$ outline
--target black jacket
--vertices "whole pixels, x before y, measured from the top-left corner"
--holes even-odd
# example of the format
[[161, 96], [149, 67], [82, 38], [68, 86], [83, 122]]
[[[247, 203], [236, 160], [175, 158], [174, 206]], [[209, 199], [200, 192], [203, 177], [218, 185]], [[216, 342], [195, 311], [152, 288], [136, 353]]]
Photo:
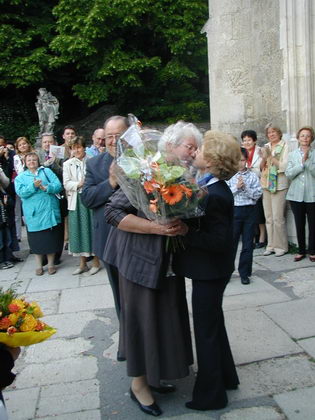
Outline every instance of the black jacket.
[[233, 216], [234, 200], [231, 192], [225, 181], [219, 181], [207, 186], [208, 194], [204, 200], [205, 215], [198, 220], [192, 220], [188, 233], [184, 238], [185, 246], [184, 250], [175, 254], [173, 261], [173, 267], [175, 274], [198, 280], [215, 280], [230, 277], [234, 269], [233, 238]]

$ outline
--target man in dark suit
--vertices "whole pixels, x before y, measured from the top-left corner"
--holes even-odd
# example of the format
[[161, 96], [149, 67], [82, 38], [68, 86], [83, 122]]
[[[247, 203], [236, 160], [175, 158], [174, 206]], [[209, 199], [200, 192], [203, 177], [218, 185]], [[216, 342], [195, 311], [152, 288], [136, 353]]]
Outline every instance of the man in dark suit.
[[[85, 181], [83, 186], [81, 198], [84, 205], [93, 210], [93, 253], [102, 260], [106, 241], [111, 227], [105, 222], [104, 215], [104, 207], [110, 197], [118, 187], [117, 181], [110, 168], [116, 152], [116, 142], [120, 135], [128, 128], [129, 124], [127, 118], [120, 116], [112, 116], [106, 120], [104, 124], [106, 152], [87, 160]], [[119, 319], [120, 307], [119, 290], [118, 273], [117, 268], [104, 262], [104, 265], [106, 269], [111, 287], [112, 287], [116, 311]]]

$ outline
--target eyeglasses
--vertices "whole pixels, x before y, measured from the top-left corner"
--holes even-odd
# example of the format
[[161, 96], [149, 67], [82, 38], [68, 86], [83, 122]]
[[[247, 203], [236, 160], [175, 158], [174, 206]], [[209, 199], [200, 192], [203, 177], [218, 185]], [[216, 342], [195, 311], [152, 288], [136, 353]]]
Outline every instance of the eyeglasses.
[[193, 146], [190, 144], [186, 144], [182, 143], [182, 147], [183, 146], [190, 151], [194, 151], [193, 152], [197, 151], [198, 148], [194, 146]]
[[105, 135], [105, 140], [113, 140], [113, 139], [117, 140], [121, 135], [121, 133], [117, 133], [119, 134], [110, 134], [106, 136]]

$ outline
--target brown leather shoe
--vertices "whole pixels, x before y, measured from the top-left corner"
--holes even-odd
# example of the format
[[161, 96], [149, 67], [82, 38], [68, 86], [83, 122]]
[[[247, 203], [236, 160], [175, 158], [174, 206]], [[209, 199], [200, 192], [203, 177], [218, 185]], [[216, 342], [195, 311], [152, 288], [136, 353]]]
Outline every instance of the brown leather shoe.
[[48, 274], [51, 275], [55, 274], [56, 272], [56, 271], [55, 267], [48, 267]]
[[43, 268], [37, 268], [35, 272], [37, 276], [39, 276], [43, 275], [44, 271]]
[[312, 262], [315, 262], [315, 256], [309, 256], [309, 260]]

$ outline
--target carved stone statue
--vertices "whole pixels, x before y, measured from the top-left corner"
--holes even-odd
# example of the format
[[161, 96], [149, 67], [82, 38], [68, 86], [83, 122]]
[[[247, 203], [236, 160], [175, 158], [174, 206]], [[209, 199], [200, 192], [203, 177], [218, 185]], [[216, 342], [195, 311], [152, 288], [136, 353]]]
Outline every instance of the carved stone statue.
[[35, 104], [39, 119], [39, 125], [40, 129], [39, 131], [38, 138], [41, 138], [42, 133], [53, 133], [54, 125], [55, 125], [55, 121], [58, 117], [59, 113], [59, 100], [44, 88], [40, 88], [39, 93], [36, 104]]

